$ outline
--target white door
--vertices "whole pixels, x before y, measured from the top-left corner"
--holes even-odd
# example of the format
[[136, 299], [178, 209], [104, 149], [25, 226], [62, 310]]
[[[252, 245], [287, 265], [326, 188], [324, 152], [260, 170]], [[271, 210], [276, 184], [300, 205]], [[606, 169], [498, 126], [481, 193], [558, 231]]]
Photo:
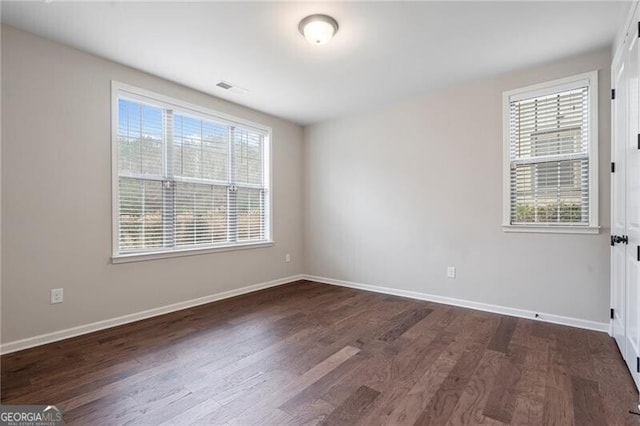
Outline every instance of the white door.
[[614, 237], [626, 235], [625, 152], [626, 145], [625, 141], [628, 137], [627, 120], [626, 60], [628, 55], [621, 55], [613, 66], [612, 73], [612, 85], [615, 89], [615, 98], [612, 102], [612, 145], [611, 160], [615, 166], [615, 170], [611, 175], [611, 195], [612, 199], [611, 226], [612, 245], [611, 250], [611, 307], [613, 311], [612, 326], [612, 334], [618, 345], [622, 356], [626, 358], [625, 301], [625, 270], [626, 244], [614, 243]]
[[625, 323], [626, 331], [626, 354], [625, 359], [637, 385], [640, 389], [640, 374], [638, 370], [640, 366], [640, 309], [639, 305], [640, 299], [639, 285], [640, 275], [640, 153], [640, 88], [639, 84], [640, 72], [640, 67], [638, 63], [638, 36], [636, 27], [636, 32], [630, 39], [627, 55], [625, 75], [627, 82], [627, 103], [628, 107], [627, 122], [628, 136], [625, 147], [626, 180], [625, 184], [626, 206], [626, 235], [628, 235], [628, 244], [626, 248], [625, 305], [626, 319]]

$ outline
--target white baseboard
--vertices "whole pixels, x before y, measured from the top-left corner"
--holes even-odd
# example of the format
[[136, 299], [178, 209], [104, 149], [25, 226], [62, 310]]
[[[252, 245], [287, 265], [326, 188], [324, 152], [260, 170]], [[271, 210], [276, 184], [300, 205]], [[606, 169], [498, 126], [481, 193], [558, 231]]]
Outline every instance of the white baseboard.
[[609, 333], [611, 326], [607, 323], [602, 323], [586, 320], [507, 307], [423, 293], [358, 283], [310, 275], [300, 274], [219, 293], [169, 305], [119, 317], [19, 340], [10, 342], [0, 345], [0, 353], [5, 354], [22, 350], [129, 323], [236, 296], [305, 279], [311, 281], [415, 299], [428, 301], [518, 317]]
[[310, 275], [303, 275], [304, 279], [311, 281], [387, 294], [450, 305], [517, 317], [524, 318], [602, 332], [609, 333], [610, 327], [608, 323], [603, 323], [587, 320], [514, 308], [471, 301], [467, 300], [391, 288], [358, 283], [316, 276]]
[[153, 309], [75, 327], [10, 342], [0, 345], [0, 353], [4, 354], [30, 348], [97, 331], [177, 311], [252, 292], [293, 282], [303, 279], [303, 275], [300, 274], [240, 288], [210, 295]]

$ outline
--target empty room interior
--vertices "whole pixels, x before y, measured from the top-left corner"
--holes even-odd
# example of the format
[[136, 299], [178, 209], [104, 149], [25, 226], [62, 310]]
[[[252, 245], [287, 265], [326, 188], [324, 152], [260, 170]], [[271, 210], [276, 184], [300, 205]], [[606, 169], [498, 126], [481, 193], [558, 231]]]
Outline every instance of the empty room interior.
[[224, 2], [49, 1], [1, 1], [0, 278], [0, 425], [579, 425], [640, 425], [640, 8], [637, 1]]

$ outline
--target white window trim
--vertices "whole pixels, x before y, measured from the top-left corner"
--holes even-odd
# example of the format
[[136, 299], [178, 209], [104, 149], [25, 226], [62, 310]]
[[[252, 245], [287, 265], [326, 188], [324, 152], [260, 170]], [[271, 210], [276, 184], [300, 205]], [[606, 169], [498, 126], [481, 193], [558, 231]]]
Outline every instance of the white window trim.
[[258, 248], [269, 247], [275, 246], [273, 241], [263, 241], [259, 242], [241, 243], [230, 245], [223, 245], [215, 247], [178, 249], [169, 251], [164, 251], [137, 253], [128, 253], [112, 257], [112, 263], [116, 264], [150, 260], [162, 259], [187, 256], [231, 251], [235, 251]]
[[[504, 232], [549, 233], [592, 234], [598, 234], [600, 229], [599, 225], [598, 180], [598, 71], [593, 71], [503, 92], [503, 223], [502, 227]], [[588, 146], [589, 162], [589, 225], [557, 225], [535, 224], [527, 225], [519, 224], [511, 225], [510, 148], [510, 101], [531, 98], [584, 86], [586, 82], [589, 86], [590, 115], [589, 120], [589, 142]]]
[[[274, 245], [272, 230], [273, 213], [272, 192], [272, 128], [244, 119], [223, 113], [198, 105], [177, 99], [124, 83], [112, 80], [111, 85], [111, 170], [112, 178], [111, 182], [112, 202], [112, 251], [111, 262], [115, 264], [194, 255], [256, 248], [269, 247]], [[177, 107], [199, 117], [208, 118], [215, 118], [218, 122], [243, 126], [267, 134], [264, 146], [264, 153], [266, 157], [264, 175], [264, 186], [267, 190], [265, 200], [265, 212], [268, 216], [265, 222], [265, 240], [231, 244], [212, 247], [203, 247], [150, 251], [139, 253], [119, 253], [118, 188], [119, 171], [118, 166], [118, 100], [121, 93], [126, 94], [127, 98], [135, 99], [163, 107]]]

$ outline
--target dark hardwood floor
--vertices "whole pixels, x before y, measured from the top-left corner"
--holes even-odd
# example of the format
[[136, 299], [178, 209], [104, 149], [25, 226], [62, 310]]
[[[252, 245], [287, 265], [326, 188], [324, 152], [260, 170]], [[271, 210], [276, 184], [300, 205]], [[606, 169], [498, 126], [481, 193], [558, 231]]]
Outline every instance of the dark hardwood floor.
[[3, 404], [61, 404], [66, 424], [91, 425], [139, 424], [292, 425], [314, 424], [333, 425], [414, 425], [480, 425], [613, 425], [640, 424], [640, 417], [628, 412], [637, 408], [638, 395], [613, 341], [607, 334], [316, 283], [298, 282], [3, 356], [1, 360], [1, 399]]

